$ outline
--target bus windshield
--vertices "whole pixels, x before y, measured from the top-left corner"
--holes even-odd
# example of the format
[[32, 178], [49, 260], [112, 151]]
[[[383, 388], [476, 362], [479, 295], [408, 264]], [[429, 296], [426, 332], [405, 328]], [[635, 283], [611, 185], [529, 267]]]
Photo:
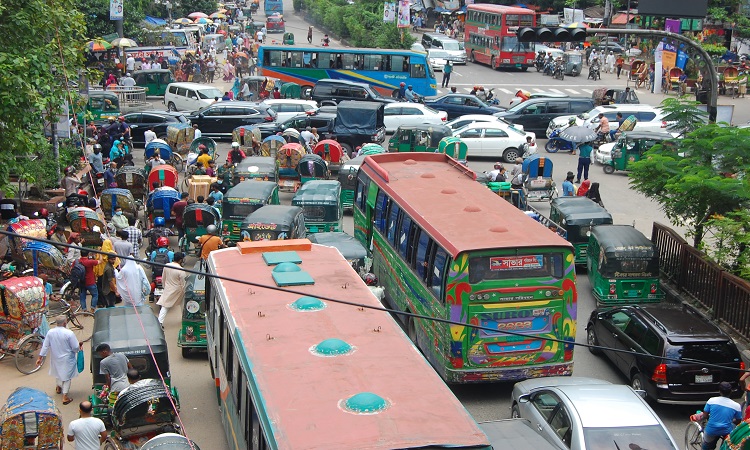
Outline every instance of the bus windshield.
[[561, 278], [563, 274], [563, 257], [561, 253], [510, 255], [506, 256], [488, 257], [482, 256], [469, 258], [469, 283], [474, 284], [484, 281], [493, 280], [503, 280], [523, 278]]
[[515, 36], [502, 36], [502, 42], [501, 51], [508, 52], [528, 52], [533, 51], [532, 43], [522, 43], [518, 42], [518, 38]]

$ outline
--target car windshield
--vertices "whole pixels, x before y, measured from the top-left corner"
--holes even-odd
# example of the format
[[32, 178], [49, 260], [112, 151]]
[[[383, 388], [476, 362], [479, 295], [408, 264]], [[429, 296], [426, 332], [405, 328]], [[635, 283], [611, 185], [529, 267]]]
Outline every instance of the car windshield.
[[585, 448], [589, 450], [637, 449], [660, 450], [676, 450], [676, 449], [669, 436], [661, 425], [651, 425], [649, 426], [627, 427], [583, 428]]
[[201, 99], [210, 99], [221, 98], [223, 97], [223, 93], [218, 89], [201, 89], [203, 90], [198, 90], [198, 94]]
[[445, 50], [452, 51], [460, 51], [461, 49], [459, 43], [456, 41], [444, 41], [443, 43], [443, 47]]

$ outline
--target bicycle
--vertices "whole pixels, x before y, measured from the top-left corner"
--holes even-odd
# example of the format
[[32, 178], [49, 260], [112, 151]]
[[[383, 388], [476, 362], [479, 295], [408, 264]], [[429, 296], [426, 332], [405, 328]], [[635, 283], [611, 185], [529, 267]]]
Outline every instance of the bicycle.
[[67, 328], [74, 332], [79, 342], [86, 342], [90, 340], [93, 334], [94, 326], [94, 314], [90, 312], [81, 310], [76, 307], [65, 299], [65, 297], [61, 296], [57, 299], [51, 299], [48, 305], [48, 319], [52, 325], [58, 315], [64, 315], [67, 319]]
[[[704, 436], [704, 428], [707, 422], [707, 418], [704, 418], [698, 421], [691, 420], [686, 427], [684, 439], [684, 445], [686, 450], [701, 450]], [[721, 436], [717, 442], [715, 448], [720, 449], [727, 436]], [[707, 417], [704, 413], [702, 417]]]

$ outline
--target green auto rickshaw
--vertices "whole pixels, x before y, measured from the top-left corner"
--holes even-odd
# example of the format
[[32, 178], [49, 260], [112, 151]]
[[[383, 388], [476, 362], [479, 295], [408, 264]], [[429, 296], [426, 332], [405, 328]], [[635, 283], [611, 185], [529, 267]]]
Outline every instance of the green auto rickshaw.
[[137, 86], [146, 88], [146, 96], [164, 96], [166, 91], [167, 86], [171, 83], [176, 81], [171, 71], [167, 69], [148, 69], [135, 71], [132, 75], [135, 80]]
[[341, 200], [342, 208], [346, 210], [352, 210], [357, 179], [357, 175], [359, 168], [364, 161], [366, 155], [361, 155], [342, 164], [338, 173], [338, 180], [341, 186]]
[[301, 99], [301, 87], [298, 83], [288, 82], [282, 85], [280, 89], [281, 98], [286, 99]]
[[241, 226], [244, 219], [253, 212], [263, 206], [268, 204], [275, 205], [279, 204], [278, 184], [274, 181], [262, 181], [262, 179], [255, 179], [256, 181], [248, 179], [231, 188], [224, 196], [222, 203], [222, 239], [236, 242], [240, 241]]
[[[206, 350], [207, 346], [205, 316], [206, 306], [206, 279], [204, 275], [190, 274], [186, 280], [186, 285], [185, 294], [183, 302], [182, 325], [178, 333], [178, 339], [177, 344], [182, 350], [182, 357], [188, 358], [192, 350]], [[192, 270], [199, 271], [201, 263], [198, 260]]]
[[442, 125], [436, 125], [420, 124], [422, 125], [399, 126], [388, 142], [388, 152], [434, 152], [438, 149], [439, 143], [443, 138], [452, 136], [452, 130], [448, 126]]
[[295, 194], [290, 203], [294, 206], [299, 206], [303, 210], [306, 229], [310, 233], [334, 231], [343, 231], [343, 206], [341, 200], [341, 185], [338, 181], [328, 180], [312, 180], [305, 183]]
[[243, 159], [234, 169], [233, 181], [233, 185], [237, 185], [243, 181], [248, 180], [268, 181], [277, 182], [278, 178], [278, 167], [276, 158], [260, 156], [250, 156]]
[[337, 248], [341, 254], [352, 266], [358, 273], [365, 273], [369, 268], [369, 262], [368, 253], [365, 247], [354, 237], [344, 232], [322, 232], [308, 235], [307, 237], [311, 242]]
[[294, 45], [295, 43], [294, 33], [289, 32], [285, 32], [283, 36], [283, 44], [286, 45]]
[[664, 132], [627, 131], [621, 134], [617, 142], [613, 144], [611, 152], [611, 160], [603, 166], [604, 173], [611, 174], [617, 170], [624, 171], [628, 170], [628, 165], [641, 159], [644, 153], [656, 145], [674, 138], [670, 133]]
[[589, 235], [592, 227], [598, 225], [613, 224], [613, 219], [609, 212], [591, 199], [581, 196], [554, 198], [551, 203], [550, 220], [564, 228], [567, 233], [567, 239], [574, 247], [575, 265], [585, 265], [587, 261], [587, 252], [589, 241]]
[[451, 136], [443, 138], [440, 140], [437, 151], [440, 153], [444, 153], [457, 160], [462, 164], [467, 165], [467, 160], [468, 148], [467, 144], [460, 139], [461, 138]]
[[114, 92], [102, 91], [90, 91], [88, 98], [85, 102], [86, 105], [85, 112], [81, 110], [77, 114], [78, 123], [82, 124], [84, 112], [88, 122], [92, 122], [98, 125], [105, 123], [111, 117], [116, 117], [121, 114], [120, 109], [119, 97]]
[[599, 305], [631, 304], [660, 301], [665, 297], [659, 285], [659, 258], [653, 243], [631, 225], [599, 225], [592, 228], [589, 238], [587, 261], [588, 276], [594, 296]]
[[249, 215], [243, 220], [241, 234], [241, 240], [246, 241], [277, 240], [306, 238], [305, 219], [302, 208], [296, 206], [276, 205], [265, 205]]
[[581, 52], [573, 50], [569, 51], [566, 51], [562, 56], [564, 75], [577, 76], [582, 72], [584, 54]]

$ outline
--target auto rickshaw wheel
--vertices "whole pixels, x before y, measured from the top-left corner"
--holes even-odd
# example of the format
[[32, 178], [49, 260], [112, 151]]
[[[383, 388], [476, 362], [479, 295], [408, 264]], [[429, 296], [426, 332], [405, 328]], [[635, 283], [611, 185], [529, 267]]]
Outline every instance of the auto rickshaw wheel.
[[605, 174], [613, 174], [615, 170], [614, 166], [612, 164], [608, 164], [603, 166], [603, 170]]
[[43, 338], [37, 334], [30, 334], [21, 339], [18, 344], [15, 354], [15, 364], [18, 370], [24, 374], [31, 374], [41, 369], [44, 362], [44, 358], [42, 364], [38, 365], [36, 363], [43, 344]]
[[93, 334], [95, 317], [93, 313], [85, 311], [78, 311], [70, 317], [68, 324], [69, 329], [74, 332], [79, 342], [86, 342], [90, 340]]
[[101, 448], [103, 450], [125, 450], [125, 449], [121, 443], [116, 439], [112, 437], [107, 437], [106, 441], [103, 444]]
[[182, 357], [186, 359], [190, 358], [191, 354], [191, 351], [189, 347], [181, 347]]

